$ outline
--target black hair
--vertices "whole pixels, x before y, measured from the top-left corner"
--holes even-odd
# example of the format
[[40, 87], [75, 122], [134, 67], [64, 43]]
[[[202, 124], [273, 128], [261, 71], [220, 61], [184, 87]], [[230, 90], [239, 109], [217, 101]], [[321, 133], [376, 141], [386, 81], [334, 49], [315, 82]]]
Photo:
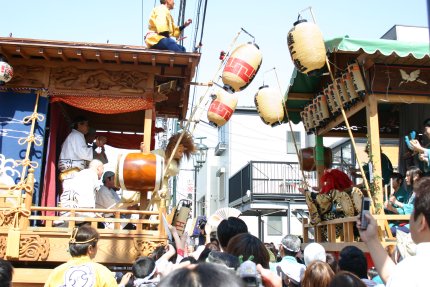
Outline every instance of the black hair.
[[430, 227], [430, 191], [429, 193], [430, 185], [430, 177], [423, 177], [417, 182], [415, 190], [416, 194], [414, 205], [413, 220], [416, 220], [421, 213], [425, 218], [428, 226]]
[[347, 271], [340, 271], [340, 272], [336, 274], [329, 285], [329, 287], [366, 287], [366, 285], [362, 280], [352, 273]]
[[78, 125], [84, 123], [84, 122], [88, 122], [88, 119], [85, 117], [81, 115], [76, 117], [73, 120], [72, 125], [73, 123], [73, 128], [76, 129], [78, 128]]
[[424, 120], [423, 125], [425, 127], [430, 127], [430, 118], [426, 118], [428, 119]]
[[189, 261], [191, 264], [197, 264], [198, 262], [194, 257], [190, 256], [186, 257], [185, 257], [181, 259], [180, 263]]
[[170, 273], [159, 282], [158, 287], [180, 287], [184, 286], [193, 287], [201, 287], [199, 286], [212, 287], [224, 286], [235, 287], [244, 287], [245, 283], [233, 272], [217, 264], [205, 263], [201, 263], [194, 266], [194, 268], [180, 268]]
[[10, 287], [11, 285], [13, 273], [13, 268], [10, 262], [5, 260], [0, 259], [0, 287]]
[[219, 240], [221, 246], [224, 250], [227, 247], [229, 240], [233, 237], [238, 234], [245, 233], [249, 232], [248, 231], [247, 225], [245, 223], [242, 219], [234, 217], [230, 217], [227, 219], [225, 219], [221, 221], [217, 228], [217, 236]]
[[421, 178], [422, 176], [422, 172], [418, 167], [414, 166], [411, 166], [407, 168], [407, 172], [409, 172], [410, 176], [410, 184], [409, 188], [415, 189], [414, 188], [414, 177], [418, 176], [418, 178]]
[[144, 278], [151, 274], [155, 268], [155, 262], [152, 258], [148, 257], [144, 256], [146, 257], [140, 257], [133, 263], [132, 268], [132, 272], [135, 278]]
[[327, 252], [326, 255], [326, 264], [327, 262], [330, 266], [332, 270], [335, 274], [339, 271], [339, 265], [337, 260], [335, 256], [331, 253]]
[[399, 185], [401, 185], [402, 184], [404, 180], [404, 176], [401, 174], [397, 172], [394, 172], [392, 173], [390, 178], [395, 179], [398, 181], [399, 181]]
[[161, 256], [165, 254], [166, 252], [165, 246], [161, 245], [159, 246], [157, 246], [154, 250], [149, 256], [149, 257], [155, 261], [156, 261], [161, 258]]
[[86, 255], [90, 246], [95, 247], [97, 244], [99, 237], [97, 230], [87, 225], [83, 225], [79, 227], [78, 226], [77, 230], [72, 231], [72, 236], [69, 242], [69, 250], [72, 257], [76, 257]]
[[346, 246], [341, 250], [339, 254], [340, 258], [338, 263], [340, 270], [352, 272], [353, 273], [360, 278], [367, 278], [368, 267], [366, 258], [362, 250], [361, 250], [355, 246]]
[[[235, 256], [243, 256], [243, 261], [250, 260], [257, 264], [261, 264], [265, 269], [269, 268], [270, 257], [268, 251], [262, 242], [256, 237], [248, 233], [242, 233], [233, 237], [229, 242], [227, 247], [226, 252]], [[254, 258], [251, 260], [251, 256]]]

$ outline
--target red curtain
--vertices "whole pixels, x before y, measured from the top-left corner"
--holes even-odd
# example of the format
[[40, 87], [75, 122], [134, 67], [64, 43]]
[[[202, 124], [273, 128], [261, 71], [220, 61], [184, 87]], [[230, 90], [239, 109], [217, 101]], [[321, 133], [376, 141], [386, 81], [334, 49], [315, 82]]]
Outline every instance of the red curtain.
[[101, 114], [113, 114], [130, 112], [142, 110], [152, 109], [154, 106], [152, 99], [148, 99], [139, 97], [126, 97], [104, 96], [95, 96], [73, 95], [57, 95], [54, 93], [51, 98], [51, 103], [59, 102], [63, 102], [77, 108]]

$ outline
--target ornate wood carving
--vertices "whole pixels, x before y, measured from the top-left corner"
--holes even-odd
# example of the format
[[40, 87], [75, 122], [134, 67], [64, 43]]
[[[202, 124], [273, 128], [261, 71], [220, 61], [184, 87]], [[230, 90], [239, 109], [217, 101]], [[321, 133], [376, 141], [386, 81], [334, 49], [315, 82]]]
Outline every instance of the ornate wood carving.
[[[19, 260], [36, 261], [45, 261], [48, 257], [50, 249], [49, 238], [43, 238], [38, 235], [31, 235], [21, 234], [20, 241], [20, 245]], [[0, 236], [0, 258], [4, 258], [6, 253], [7, 234]]]
[[134, 238], [133, 241], [134, 247], [137, 252], [140, 256], [147, 256], [155, 250], [155, 248], [163, 244], [162, 243], [162, 242], [149, 241], [148, 239]]
[[46, 87], [44, 82], [45, 74], [47, 70], [43, 66], [39, 66], [15, 65], [13, 65], [14, 73], [12, 80], [8, 83], [8, 87], [22, 87], [29, 88], [27, 87], [36, 88], [42, 88]]
[[430, 69], [425, 67], [407, 66], [392, 66], [377, 64], [369, 71], [370, 73], [368, 79], [370, 81], [371, 87], [371, 92], [390, 93], [406, 94], [429, 95], [430, 75]]
[[149, 83], [149, 78], [148, 74], [135, 71], [119, 71], [95, 70], [79, 69], [75, 67], [60, 67], [51, 69], [50, 80], [50, 89], [57, 91], [66, 90], [75, 92], [98, 93], [102, 92], [117, 93], [134, 93], [143, 94], [147, 89], [152, 88], [152, 83]]

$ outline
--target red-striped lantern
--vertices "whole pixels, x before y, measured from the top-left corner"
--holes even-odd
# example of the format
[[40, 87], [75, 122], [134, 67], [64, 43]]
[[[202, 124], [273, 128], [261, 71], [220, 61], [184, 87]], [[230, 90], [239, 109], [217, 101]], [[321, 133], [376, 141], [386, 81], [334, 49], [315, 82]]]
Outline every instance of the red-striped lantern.
[[245, 89], [251, 82], [255, 76], [259, 69], [262, 62], [262, 54], [257, 45], [250, 43], [246, 43], [248, 44], [243, 44], [234, 49], [225, 66], [222, 75], [222, 80], [224, 84], [224, 88], [233, 92], [239, 91]]
[[233, 94], [229, 93], [223, 89], [217, 88], [212, 95], [213, 100], [209, 107], [207, 115], [210, 124], [219, 127], [223, 126], [231, 117], [237, 105], [238, 98], [237, 94]]

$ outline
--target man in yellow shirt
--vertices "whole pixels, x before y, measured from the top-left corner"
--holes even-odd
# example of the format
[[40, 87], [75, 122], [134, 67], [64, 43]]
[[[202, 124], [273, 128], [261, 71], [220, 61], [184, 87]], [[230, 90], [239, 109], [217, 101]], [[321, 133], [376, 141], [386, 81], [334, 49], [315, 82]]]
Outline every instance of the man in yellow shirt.
[[97, 243], [99, 239], [99, 234], [95, 229], [87, 225], [84, 225], [73, 230], [69, 243], [69, 250], [72, 257], [69, 261], [55, 268], [49, 276], [44, 286], [47, 287], [70, 286], [90, 287], [91, 286], [103, 287], [118, 286], [112, 272], [106, 267], [101, 264], [91, 261], [95, 258], [97, 251]]
[[169, 13], [174, 7], [174, 0], [160, 0], [160, 5], [154, 8], [151, 13], [148, 27], [150, 31], [146, 34], [145, 41], [148, 48], [163, 50], [168, 50], [176, 52], [185, 52], [185, 48], [175, 42], [177, 41], [172, 37], [179, 37], [183, 29], [191, 24], [193, 20], [188, 19], [183, 25], [179, 27], [174, 24], [173, 16]]

